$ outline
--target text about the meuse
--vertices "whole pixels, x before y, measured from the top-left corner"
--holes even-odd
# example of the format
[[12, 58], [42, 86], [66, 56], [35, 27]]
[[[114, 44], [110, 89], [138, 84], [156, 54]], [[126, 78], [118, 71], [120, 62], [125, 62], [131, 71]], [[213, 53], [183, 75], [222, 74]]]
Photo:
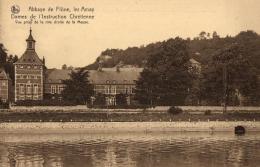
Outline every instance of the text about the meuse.
[[20, 9], [20, 13], [11, 13], [11, 19], [17, 24], [89, 24], [95, 17], [95, 11], [94, 7], [82, 6], [76, 7], [78, 6], [69, 7], [57, 6], [51, 7], [53, 6], [45, 7], [28, 6], [26, 9]]

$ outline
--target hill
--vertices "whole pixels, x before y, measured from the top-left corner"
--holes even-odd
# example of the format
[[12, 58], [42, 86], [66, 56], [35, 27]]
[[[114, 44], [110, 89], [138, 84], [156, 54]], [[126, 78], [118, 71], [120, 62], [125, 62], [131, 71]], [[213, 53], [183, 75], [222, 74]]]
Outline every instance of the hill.
[[[204, 65], [211, 60], [212, 56], [220, 49], [232, 43], [240, 43], [246, 50], [249, 56], [248, 57], [249, 61], [260, 71], [260, 36], [253, 31], [242, 31], [237, 35], [233, 37], [229, 36], [222, 38], [219, 37], [216, 32], [213, 32], [212, 36], [208, 33], [202, 31], [199, 36], [192, 39], [186, 39], [189, 49], [190, 56], [200, 62]], [[97, 69], [100, 60], [102, 60], [103, 67], [113, 67], [119, 64], [126, 66], [144, 67], [146, 61], [148, 57], [151, 53], [156, 51], [156, 49], [163, 46], [169, 40], [159, 42], [151, 43], [145, 46], [135, 47], [130, 47], [124, 50], [120, 49], [107, 49], [101, 53], [94, 63], [87, 66], [86, 65], [87, 69]]]

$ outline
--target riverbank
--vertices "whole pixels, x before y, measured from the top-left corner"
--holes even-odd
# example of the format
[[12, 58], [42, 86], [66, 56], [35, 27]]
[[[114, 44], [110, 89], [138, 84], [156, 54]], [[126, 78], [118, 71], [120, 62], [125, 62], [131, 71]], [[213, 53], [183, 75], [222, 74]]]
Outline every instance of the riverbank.
[[[80, 105], [76, 106], [11, 106], [11, 109], [6, 109], [2, 111], [9, 112], [141, 112], [145, 111], [150, 112], [166, 112], [171, 107], [169, 106], [158, 106], [150, 108], [142, 108], [130, 109], [118, 108], [114, 109], [100, 108], [88, 108], [84, 105]], [[216, 113], [223, 112], [223, 107], [221, 106], [177, 106], [177, 107], [182, 109], [183, 111], [191, 113], [202, 113], [206, 111], [210, 111]], [[260, 113], [260, 106], [228, 106], [227, 109], [228, 112], [242, 112], [240, 111], [247, 112], [256, 112]]]
[[29, 122], [11, 123], [0, 123], [0, 132], [3, 133], [56, 133], [103, 133], [134, 132], [147, 132], [145, 133], [154, 132], [207, 132], [234, 132], [234, 128], [237, 126], [243, 126], [247, 132], [255, 131], [260, 132], [260, 122], [246, 121], [239, 121], [235, 122], [231, 121], [227, 122], [223, 121], [210, 121], [208, 122], [44, 122], [38, 123], [34, 122], [28, 123]]
[[91, 111], [93, 112], [77, 112], [71, 111], [73, 112], [0, 112], [0, 123], [9, 122], [179, 122], [183, 121], [190, 122], [198, 122], [221, 121], [235, 121], [233, 122], [240, 121], [260, 121], [260, 113], [250, 112], [236, 112], [228, 113], [224, 114], [220, 113], [203, 112], [199, 114], [184, 112], [183, 113], [174, 115], [167, 112], [149, 112], [145, 111], [141, 112], [97, 112]]

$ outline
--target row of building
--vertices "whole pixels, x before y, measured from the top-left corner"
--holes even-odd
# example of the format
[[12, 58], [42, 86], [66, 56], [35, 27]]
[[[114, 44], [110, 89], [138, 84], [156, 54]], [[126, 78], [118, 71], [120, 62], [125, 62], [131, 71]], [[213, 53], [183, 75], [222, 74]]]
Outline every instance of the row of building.
[[[15, 75], [14, 80], [14, 86], [12, 86], [10, 78], [3, 69], [0, 69], [0, 97], [2, 101], [14, 101], [14, 102], [26, 100], [42, 100], [46, 98], [50, 99], [54, 99], [61, 100], [61, 93], [65, 86], [62, 81], [70, 78], [71, 70], [63, 69], [47, 69], [45, 65], [45, 59], [40, 59], [36, 52], [35, 47], [36, 42], [32, 35], [32, 30], [30, 30], [30, 33], [27, 39], [26, 38], [27, 45], [26, 49], [24, 53], [14, 65], [14, 69]], [[131, 98], [134, 93], [135, 82], [138, 78], [142, 68], [131, 68], [100, 68], [97, 70], [89, 70], [89, 80], [94, 86], [94, 90], [95, 94], [100, 93], [106, 95], [106, 105], [116, 105], [116, 98], [115, 98], [117, 94], [126, 94], [128, 104], [132, 103], [131, 102]]]
[[[27, 45], [26, 49], [24, 53], [14, 65], [15, 69], [14, 70], [15, 74], [14, 81], [14, 86], [13, 88], [10, 79], [3, 69], [0, 69], [0, 98], [4, 101], [15, 101], [13, 102], [28, 100], [42, 100], [46, 98], [51, 99], [61, 100], [61, 93], [65, 86], [62, 81], [70, 78], [71, 70], [57, 69], [47, 69], [45, 65], [45, 59], [40, 59], [36, 52], [35, 47], [36, 42], [32, 35], [32, 31], [30, 28], [30, 32], [28, 38], [26, 39]], [[105, 95], [106, 105], [117, 105], [116, 98], [116, 94], [122, 94], [126, 95], [127, 104], [131, 104], [132, 98], [134, 94], [135, 82], [138, 78], [142, 69], [142, 68], [131, 67], [127, 68], [121, 68], [117, 67], [113, 68], [101, 68], [101, 67], [97, 70], [89, 70], [89, 80], [94, 87], [94, 93], [97, 94], [99, 93]], [[191, 62], [195, 68], [200, 68], [200, 64], [195, 60], [191, 58]]]

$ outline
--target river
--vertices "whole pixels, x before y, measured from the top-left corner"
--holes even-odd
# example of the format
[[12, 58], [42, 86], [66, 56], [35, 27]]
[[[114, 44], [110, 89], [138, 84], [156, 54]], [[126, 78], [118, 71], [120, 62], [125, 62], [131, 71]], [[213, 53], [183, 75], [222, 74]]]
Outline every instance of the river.
[[237, 136], [230, 132], [219, 132], [215, 133], [203, 132], [182, 132], [160, 133], [141, 133], [143, 132], [133, 133], [76, 133], [45, 133], [35, 134], [4, 133], [0, 134], [0, 166], [3, 167], [175, 167], [213, 167], [222, 166], [235, 167], [250, 166], [254, 167], [260, 165], [260, 133], [251, 132], [241, 136]]

